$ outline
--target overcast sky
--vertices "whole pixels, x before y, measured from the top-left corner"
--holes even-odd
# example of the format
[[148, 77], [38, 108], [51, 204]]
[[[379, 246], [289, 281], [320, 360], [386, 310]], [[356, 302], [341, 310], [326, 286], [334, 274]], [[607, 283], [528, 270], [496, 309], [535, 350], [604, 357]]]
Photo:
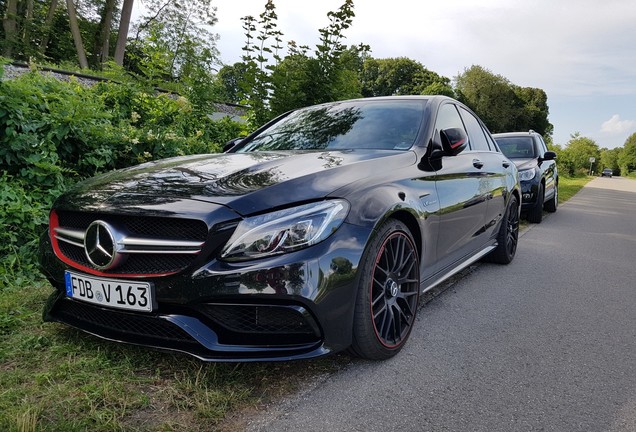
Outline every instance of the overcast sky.
[[[348, 45], [361, 43], [370, 44], [374, 58], [407, 57], [419, 61], [427, 68], [451, 79], [470, 65], [479, 65], [505, 77], [515, 85], [542, 88], [547, 92], [555, 143], [565, 145], [574, 131], [593, 139], [602, 147], [612, 148], [622, 146], [628, 136], [636, 131], [636, 1], [632, 0], [389, 0], [354, 0], [355, 16], [352, 27], [346, 31]], [[284, 41], [292, 40], [313, 47], [319, 38], [318, 29], [328, 25], [327, 12], [337, 10], [344, 0], [274, 0]], [[220, 38], [217, 45], [224, 63], [229, 64], [240, 60], [241, 48], [245, 41], [240, 18], [246, 15], [258, 16], [264, 10], [265, 0], [212, 0], [217, 9], [218, 24], [213, 28]]]

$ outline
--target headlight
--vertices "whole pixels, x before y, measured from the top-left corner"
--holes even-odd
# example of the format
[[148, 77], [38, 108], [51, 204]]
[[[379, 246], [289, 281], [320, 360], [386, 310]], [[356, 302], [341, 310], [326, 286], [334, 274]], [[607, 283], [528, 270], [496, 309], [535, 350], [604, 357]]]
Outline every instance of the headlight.
[[519, 180], [522, 181], [527, 181], [531, 180], [535, 177], [536, 173], [536, 169], [531, 169], [527, 170], [524, 170], [519, 172]]
[[221, 258], [230, 261], [241, 261], [260, 258], [289, 252], [313, 245], [325, 239], [341, 226], [349, 210], [349, 203], [343, 200], [330, 200], [295, 207], [262, 215], [247, 218], [240, 222], [234, 233], [222, 251]]

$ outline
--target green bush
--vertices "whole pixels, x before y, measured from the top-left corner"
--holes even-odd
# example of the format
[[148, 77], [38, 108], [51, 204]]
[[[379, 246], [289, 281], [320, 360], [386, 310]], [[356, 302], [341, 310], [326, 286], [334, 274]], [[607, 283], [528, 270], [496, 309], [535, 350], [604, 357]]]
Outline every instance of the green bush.
[[18, 280], [26, 274], [34, 275], [37, 238], [47, 224], [48, 211], [54, 199], [76, 181], [104, 172], [162, 158], [191, 154], [218, 152], [226, 141], [246, 133], [243, 125], [228, 120], [214, 121], [184, 98], [168, 94], [160, 94], [140, 84], [103, 82], [89, 87], [74, 79], [64, 82], [33, 71], [17, 78], [0, 82], [0, 216], [0, 224], [5, 228], [0, 235], [0, 286]]

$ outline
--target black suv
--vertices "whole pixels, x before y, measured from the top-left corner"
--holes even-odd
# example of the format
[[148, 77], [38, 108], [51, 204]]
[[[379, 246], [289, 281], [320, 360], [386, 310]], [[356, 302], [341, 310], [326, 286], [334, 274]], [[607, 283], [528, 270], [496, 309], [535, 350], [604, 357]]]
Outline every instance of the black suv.
[[495, 134], [493, 136], [501, 150], [506, 156], [514, 162], [518, 169], [522, 192], [522, 212], [530, 223], [541, 223], [544, 209], [549, 212], [556, 212], [558, 203], [558, 174], [556, 162], [556, 153], [548, 150], [542, 136], [531, 129], [529, 132], [514, 132]]

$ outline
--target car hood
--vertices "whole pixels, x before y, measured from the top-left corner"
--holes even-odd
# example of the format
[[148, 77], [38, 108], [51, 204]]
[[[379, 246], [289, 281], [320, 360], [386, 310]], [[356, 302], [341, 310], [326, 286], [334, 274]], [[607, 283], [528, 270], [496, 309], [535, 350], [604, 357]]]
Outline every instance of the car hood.
[[319, 199], [352, 182], [371, 177], [375, 174], [401, 168], [416, 163], [416, 154], [410, 151], [362, 150], [333, 151], [259, 152], [201, 155], [166, 159], [112, 172], [81, 182], [60, 200], [69, 203], [74, 202], [73, 207], [100, 209], [117, 207], [118, 203], [137, 202], [141, 205], [147, 206], [171, 200], [195, 200], [227, 206], [240, 214], [245, 215], [297, 202]]
[[511, 160], [520, 171], [522, 170], [526, 170], [534, 168], [538, 166], [538, 162], [537, 159], [531, 158], [513, 158], [515, 159], [511, 159]]

